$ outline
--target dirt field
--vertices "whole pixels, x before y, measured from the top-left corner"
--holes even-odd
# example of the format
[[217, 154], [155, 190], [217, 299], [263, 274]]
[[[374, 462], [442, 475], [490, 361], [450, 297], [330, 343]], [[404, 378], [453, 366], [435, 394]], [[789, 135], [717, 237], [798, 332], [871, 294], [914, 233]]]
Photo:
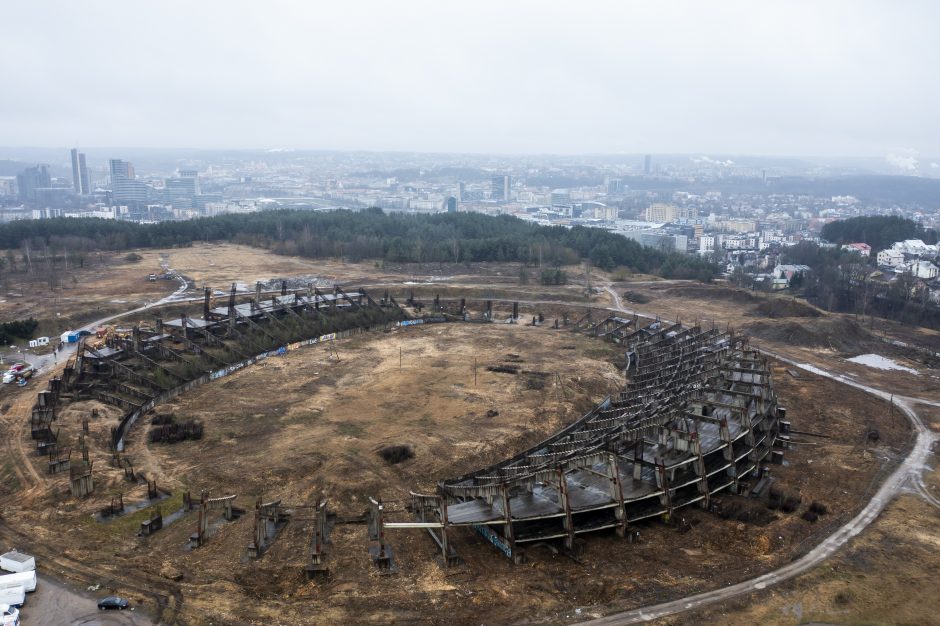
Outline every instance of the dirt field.
[[662, 626], [711, 623], [743, 626], [752, 624], [785, 625], [808, 624], [935, 624], [940, 613], [940, 595], [935, 592], [940, 582], [940, 514], [922, 499], [912, 495], [903, 495], [891, 504], [869, 528], [824, 565], [807, 574], [767, 591], [750, 595], [728, 604], [657, 621]]
[[34, 317], [43, 322], [39, 333], [56, 334], [88, 320], [138, 307], [148, 302], [157, 300], [173, 292], [180, 284], [176, 281], [159, 280], [155, 282], [148, 281], [148, 274], [161, 272], [158, 252], [137, 252], [143, 259], [131, 262], [124, 259], [130, 252], [89, 254], [84, 267], [71, 267], [68, 272], [58, 272], [58, 285], [52, 289], [38, 270], [34, 274], [3, 272], [0, 281], [0, 319], [7, 320]]
[[[179, 572], [184, 623], [261, 623], [276, 616], [281, 623], [366, 623], [377, 620], [421, 624], [476, 624], [482, 615], [498, 623], [566, 620], [578, 606], [632, 607], [737, 580], [791, 559], [857, 508], [879, 474], [896, 459], [909, 440], [904, 422], [883, 405], [819, 377], [795, 380], [776, 367], [777, 385], [795, 428], [831, 437], [809, 437], [788, 454], [789, 465], [773, 468], [779, 486], [809, 501], [824, 501], [832, 512], [815, 525], [747, 501], [760, 512], [753, 523], [725, 520], [696, 509], [682, 512], [693, 527], [686, 533], [654, 521], [641, 527], [642, 543], [633, 545], [604, 532], [586, 538], [580, 563], [554, 554], [547, 548], [533, 548], [528, 564], [514, 567], [471, 531], [453, 533], [455, 547], [468, 563], [464, 568], [442, 569], [431, 540], [420, 531], [398, 531], [389, 537], [402, 573], [395, 577], [377, 577], [369, 561], [364, 526], [336, 526], [329, 581], [306, 582], [301, 573], [311, 529], [301, 518], [290, 523], [261, 560], [247, 563], [243, 555], [251, 533], [250, 515], [231, 523], [213, 519], [208, 544], [191, 552], [184, 547], [196, 521], [189, 513], [147, 541], [133, 537], [151, 507], [103, 524], [91, 515], [120, 491], [129, 504], [144, 500], [144, 485], [133, 486], [107, 464], [106, 437], [120, 412], [96, 403], [74, 403], [58, 420], [64, 440], [77, 439], [81, 417], [96, 407], [102, 412], [88, 437], [96, 467], [96, 496], [83, 502], [64, 500], [38, 487], [4, 511], [10, 526], [36, 521], [35, 507], [41, 502], [60, 502], [41, 515], [34, 535], [59, 546], [68, 559], [97, 566], [122, 594], [120, 571]], [[454, 476], [522, 449], [580, 415], [594, 401], [615, 389], [621, 377], [609, 363], [618, 351], [601, 341], [543, 327], [448, 324], [359, 337], [337, 343], [338, 360], [323, 346], [293, 352], [198, 389], [157, 411], [201, 418], [207, 427], [203, 441], [168, 445], [145, 445], [146, 424], [136, 426], [127, 452], [135, 467], [173, 494], [159, 505], [166, 514], [178, 508], [181, 491], [209, 489], [213, 497], [236, 492], [240, 506], [250, 509], [257, 495], [302, 506], [323, 495], [341, 516], [359, 516], [369, 495], [384, 498], [393, 519], [406, 519], [403, 509], [409, 489], [432, 491], [437, 479]], [[411, 444], [415, 458], [393, 466], [376, 453], [388, 444]], [[487, 371], [485, 367], [511, 359], [533, 374], [510, 375]], [[882, 436], [876, 445], [867, 444], [867, 425], [877, 425]], [[147, 596], [128, 593], [137, 603], [148, 604]], [[825, 399], [837, 394], [841, 404], [832, 408]], [[543, 389], [530, 389], [530, 380], [544, 380]], [[473, 384], [473, 357], [477, 358], [477, 385]], [[46, 482], [61, 491], [61, 478]]]
[[[251, 285], [256, 281], [265, 281], [277, 278], [299, 276], [310, 276], [345, 285], [397, 283], [405, 283], [417, 286], [433, 284], [480, 284], [508, 286], [519, 286], [519, 263], [488, 263], [458, 264], [449, 263], [406, 264], [368, 261], [355, 263], [329, 259], [309, 259], [278, 255], [262, 249], [233, 244], [208, 244], [196, 243], [191, 247], [150, 251], [153, 254], [166, 256], [172, 268], [190, 278], [200, 286], [204, 284], [224, 290], [233, 282]], [[581, 267], [567, 267], [570, 282], [576, 282], [583, 273]], [[595, 280], [602, 278], [604, 273], [594, 270], [593, 275]], [[539, 282], [533, 276], [532, 283]], [[149, 251], [138, 251], [142, 255]]]
[[[557, 623], [663, 601], [747, 578], [793, 559], [851, 516], [910, 444], [910, 430], [898, 410], [841, 384], [774, 366], [775, 386], [797, 433], [785, 465], [771, 467], [778, 487], [803, 499], [797, 514], [770, 511], [761, 503], [726, 497], [729, 506], [749, 512], [750, 522], [727, 519], [696, 509], [684, 510], [685, 531], [655, 521], [641, 526], [641, 543], [629, 544], [609, 533], [588, 535], [578, 562], [541, 547], [531, 549], [526, 565], [513, 566], [470, 530], [451, 534], [465, 567], [443, 569], [432, 541], [421, 531], [395, 531], [389, 536], [401, 573], [394, 577], [378, 577], [369, 561], [365, 526], [345, 523], [334, 528], [329, 580], [308, 582], [301, 573], [312, 529], [301, 508], [260, 561], [244, 558], [252, 527], [250, 514], [232, 522], [212, 519], [208, 544], [190, 552], [185, 543], [195, 526], [195, 513], [168, 518], [167, 527], [149, 540], [135, 537], [140, 522], [156, 510], [152, 505], [104, 523], [92, 516], [120, 492], [132, 509], [147, 498], [144, 484], [125, 482], [122, 472], [108, 465], [107, 438], [121, 411], [93, 402], [74, 403], [60, 413], [61, 440], [76, 445], [82, 417], [100, 411], [87, 436], [96, 471], [96, 495], [78, 503], [67, 496], [67, 478], [45, 475], [45, 462], [34, 454], [25, 420], [37, 389], [14, 390], [2, 400], [6, 462], [0, 466], [0, 542], [33, 550], [55, 575], [129, 596], [141, 609], [155, 612], [158, 603], [181, 606], [180, 624], [279, 623], [291, 624], [368, 623], [434, 624]], [[616, 348], [597, 340], [545, 327], [449, 324], [357, 337], [337, 343], [338, 360], [324, 345], [288, 353], [201, 388], [156, 411], [201, 419], [207, 428], [203, 440], [170, 445], [146, 444], [147, 424], [137, 424], [127, 451], [136, 468], [170, 494], [158, 504], [165, 516], [180, 508], [182, 491], [208, 489], [212, 497], [235, 492], [240, 507], [252, 509], [256, 495], [304, 506], [323, 495], [343, 518], [361, 515], [368, 495], [382, 497], [393, 520], [407, 518], [403, 509], [410, 489], [432, 491], [437, 482], [512, 454], [576, 418], [621, 381], [610, 361], [621, 356]], [[616, 288], [641, 292], [649, 302], [624, 305], [667, 317], [716, 319], [753, 332], [756, 344], [822, 367], [832, 365], [902, 394], [939, 397], [936, 372], [863, 330], [840, 328], [849, 319], [795, 306], [710, 292], [711, 287], [672, 282], [635, 281]], [[315, 263], [228, 244], [167, 251], [171, 268], [216, 287], [286, 276], [314, 276], [349, 284], [392, 285], [400, 295], [413, 287], [425, 302], [435, 294], [517, 299], [553, 318], [566, 312], [561, 303], [583, 296], [583, 281], [564, 287], [520, 286], [513, 266], [376, 268], [373, 264]], [[912, 593], [927, 593], [937, 583], [922, 567], [903, 569], [922, 548], [903, 548], [866, 562], [899, 569], [898, 582], [908, 581]], [[770, 601], [766, 608], [723, 607], [698, 620], [737, 623], [799, 619]], [[911, 540], [901, 522], [909, 514], [920, 520], [937, 512], [905, 497], [886, 512], [883, 544]], [[804, 589], [822, 589], [813, 618], [840, 621], [835, 611], [844, 601], [820, 568]], [[920, 373], [885, 372], [844, 362], [845, 357], [871, 352], [885, 355]], [[936, 346], [935, 333], [888, 327], [887, 336], [926, 346]], [[856, 600], [878, 592], [875, 578], [840, 577]], [[416, 457], [393, 466], [377, 454], [383, 446], [410, 444]], [[812, 524], [799, 516], [814, 499], [831, 511]], [[525, 373], [513, 376], [485, 370], [506, 360], [518, 360]], [[128, 282], [136, 268], [159, 262], [159, 251], [126, 269]], [[940, 479], [932, 476], [927, 486], [940, 492]], [[778, 605], [803, 609], [805, 599]], [[500, 303], [497, 317], [505, 317], [510, 305]], [[926, 417], [938, 429], [939, 410]]]
[[[519, 264], [509, 263], [446, 264], [393, 264], [381, 262], [348, 263], [341, 260], [316, 260], [278, 255], [262, 249], [242, 245], [193, 243], [192, 247], [87, 253], [83, 268], [73, 264], [67, 270], [56, 270], [57, 284], [53, 289], [48, 286], [48, 274], [39, 269], [28, 275], [22, 262], [16, 272], [7, 271], [0, 275], [0, 319], [18, 319], [33, 316], [43, 321], [41, 332], [54, 334], [93, 319], [141, 306], [170, 294], [179, 286], [177, 281], [147, 281], [148, 273], [162, 273], [163, 263], [192, 281], [189, 296], [201, 296], [203, 285], [226, 293], [233, 282], [251, 289], [256, 281], [268, 282], [286, 278], [356, 287], [391, 285], [421, 293], [446, 292], [446, 285], [460, 287], [462, 295], [488, 297], [545, 298], [569, 301], [583, 298], [586, 281], [582, 267], [566, 267], [570, 284], [558, 287], [539, 286], [534, 268], [531, 285], [519, 285]], [[592, 269], [592, 278], [595, 282], [604, 279], [604, 273]], [[139, 256], [139, 261], [125, 260], [131, 254]]]

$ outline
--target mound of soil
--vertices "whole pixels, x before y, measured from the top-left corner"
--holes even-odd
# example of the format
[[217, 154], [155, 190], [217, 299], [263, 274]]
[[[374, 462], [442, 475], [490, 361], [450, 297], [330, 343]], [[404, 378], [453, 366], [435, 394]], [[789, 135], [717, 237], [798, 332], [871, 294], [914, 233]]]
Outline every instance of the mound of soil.
[[652, 298], [646, 295], [636, 291], [625, 291], [623, 294], [623, 298], [627, 301], [631, 303], [638, 304], [645, 304], [650, 302]]
[[830, 349], [841, 352], [857, 352], [883, 345], [865, 329], [852, 320], [825, 318], [818, 318], [813, 320], [780, 322], [762, 321], [754, 322], [741, 328], [741, 332], [756, 338], [802, 347]]
[[742, 303], [751, 303], [760, 302], [763, 298], [747, 290], [726, 286], [690, 285], [682, 285], [682, 286], [670, 288], [667, 292], [670, 296], [693, 298], [718, 299]]
[[818, 310], [804, 302], [795, 299], [783, 298], [768, 298], [758, 304], [754, 309], [754, 313], [763, 316], [771, 318], [797, 317], [804, 318], [816, 318], [822, 316]]

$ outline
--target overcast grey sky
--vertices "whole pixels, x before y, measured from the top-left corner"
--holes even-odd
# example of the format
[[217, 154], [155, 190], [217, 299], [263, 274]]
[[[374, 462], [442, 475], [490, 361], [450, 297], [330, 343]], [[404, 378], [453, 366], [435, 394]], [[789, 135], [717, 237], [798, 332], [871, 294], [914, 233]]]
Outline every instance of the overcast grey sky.
[[619, 152], [880, 156], [899, 149], [940, 156], [940, 83], [938, 79], [940, 2], [881, 1], [783, 2], [637, 1], [633, 2], [329, 1], [54, 2], [26, 0], [5, 3], [0, 20], [0, 146], [131, 146], [213, 148], [281, 148], [560, 153]]

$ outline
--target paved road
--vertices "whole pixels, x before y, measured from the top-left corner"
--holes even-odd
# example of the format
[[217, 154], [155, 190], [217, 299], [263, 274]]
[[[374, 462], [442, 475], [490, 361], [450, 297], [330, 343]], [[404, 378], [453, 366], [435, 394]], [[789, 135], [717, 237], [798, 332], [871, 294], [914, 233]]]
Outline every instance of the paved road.
[[[52, 353], [37, 355], [23, 351], [8, 353], [2, 356], [4, 362], [24, 361], [33, 365], [36, 369], [37, 374], [44, 372], [53, 367], [61, 360], [67, 360], [69, 355], [75, 351], [77, 344], [64, 344], [61, 350], [56, 354]], [[94, 320], [74, 330], [78, 331], [85, 330], [92, 331], [105, 324], [115, 319], [169, 303], [179, 301], [190, 285], [182, 276], [176, 275], [181, 285], [173, 293], [159, 300], [148, 303], [141, 307]]]
[[[917, 438], [911, 451], [902, 463], [884, 482], [868, 504], [852, 519], [801, 558], [767, 574], [723, 588], [656, 605], [636, 609], [584, 622], [579, 626], [621, 626], [644, 622], [698, 608], [764, 589], [797, 576], [817, 566], [866, 528], [896, 496], [909, 486], [935, 506], [940, 507], [940, 502], [927, 492], [921, 477], [933, 445], [938, 439], [938, 434], [928, 429], [913, 408], [914, 404], [921, 403], [938, 406], [937, 402], [918, 398], [900, 397], [849, 379], [841, 374], [830, 372], [808, 364], [800, 363], [766, 350], [761, 352], [794, 366], [857, 388], [885, 400], [894, 401], [914, 427]], [[613, 296], [616, 311], [634, 313], [623, 308], [619, 297], [609, 285], [606, 290]]]

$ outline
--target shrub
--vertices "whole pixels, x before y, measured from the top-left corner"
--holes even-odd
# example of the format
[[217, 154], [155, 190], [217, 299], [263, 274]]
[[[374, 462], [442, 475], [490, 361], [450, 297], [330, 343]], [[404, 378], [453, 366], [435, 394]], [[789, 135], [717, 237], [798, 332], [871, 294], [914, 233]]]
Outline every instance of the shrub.
[[414, 458], [415, 454], [412, 445], [393, 445], [391, 446], [386, 446], [379, 450], [379, 453], [386, 462], [390, 464], [397, 464], [409, 459]]

